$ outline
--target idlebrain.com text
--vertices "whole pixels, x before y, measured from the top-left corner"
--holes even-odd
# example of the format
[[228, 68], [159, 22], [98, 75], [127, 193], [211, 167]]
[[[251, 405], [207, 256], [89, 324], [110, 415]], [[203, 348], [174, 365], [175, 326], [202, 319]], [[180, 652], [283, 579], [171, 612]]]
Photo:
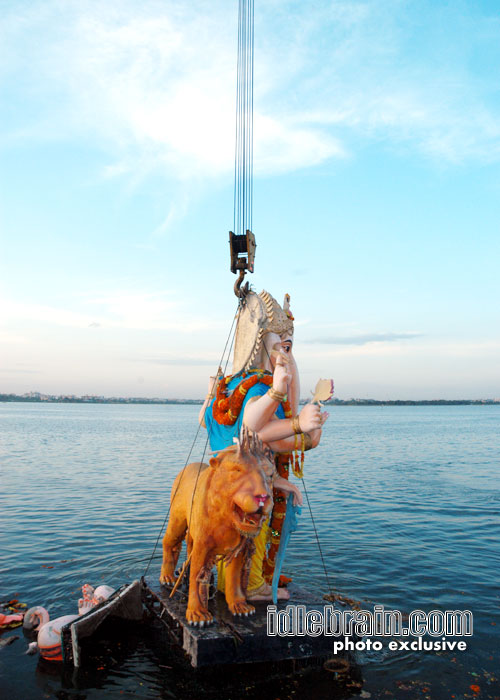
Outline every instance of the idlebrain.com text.
[[[342, 641], [335, 641], [334, 646], [335, 653], [345, 650], [380, 650], [385, 646], [390, 650], [438, 651], [445, 650], [466, 651], [467, 643], [463, 640], [449, 639], [455, 637], [470, 637], [473, 633], [473, 617], [471, 611], [452, 610], [448, 611], [432, 610], [428, 612], [416, 610], [405, 616], [400, 610], [387, 610], [382, 606], [376, 605], [373, 610], [340, 610], [331, 605], [325, 605], [321, 610], [309, 609], [304, 605], [287, 605], [285, 609], [279, 611], [276, 606], [270, 605], [267, 609], [267, 635], [272, 636], [322, 636], [343, 637]], [[429, 640], [422, 639], [426, 635], [432, 638]], [[371, 638], [382, 637], [383, 641]], [[396, 638], [388, 642], [387, 637]]]

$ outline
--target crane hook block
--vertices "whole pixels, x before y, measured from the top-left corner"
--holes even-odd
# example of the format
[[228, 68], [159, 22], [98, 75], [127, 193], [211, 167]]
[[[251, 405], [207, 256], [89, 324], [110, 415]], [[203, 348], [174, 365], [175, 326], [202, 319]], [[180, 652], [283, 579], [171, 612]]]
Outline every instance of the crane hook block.
[[254, 234], [248, 229], [245, 235], [236, 235], [230, 231], [229, 236], [231, 263], [231, 271], [236, 274], [239, 271], [245, 271], [254, 272], [254, 264], [256, 245]]

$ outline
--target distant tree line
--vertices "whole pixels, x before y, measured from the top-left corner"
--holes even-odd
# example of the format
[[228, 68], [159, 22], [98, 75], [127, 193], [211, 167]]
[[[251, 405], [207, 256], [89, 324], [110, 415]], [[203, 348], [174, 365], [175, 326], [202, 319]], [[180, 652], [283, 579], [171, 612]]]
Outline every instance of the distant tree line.
[[[34, 394], [25, 395], [5, 394], [0, 394], [0, 402], [24, 402], [47, 403], [87, 403], [110, 404], [159, 404], [163, 405], [176, 404], [194, 404], [199, 405], [203, 403], [203, 399], [171, 399], [124, 397], [113, 397], [85, 396], [81, 397]], [[344, 400], [336, 398], [323, 404], [330, 406], [425, 406], [448, 405], [500, 405], [500, 399], [454, 400], [439, 399], [427, 400], [397, 400], [353, 399]]]

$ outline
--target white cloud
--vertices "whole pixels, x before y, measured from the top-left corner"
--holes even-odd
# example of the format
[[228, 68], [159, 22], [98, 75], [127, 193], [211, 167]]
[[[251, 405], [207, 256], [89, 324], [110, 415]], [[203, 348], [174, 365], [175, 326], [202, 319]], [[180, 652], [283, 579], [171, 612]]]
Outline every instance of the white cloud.
[[0, 345], [3, 349], [7, 344], [12, 345], [20, 345], [27, 342], [26, 336], [13, 332], [8, 331], [5, 329], [0, 328]]
[[169, 292], [139, 293], [118, 292], [107, 296], [88, 299], [88, 303], [96, 308], [97, 313], [104, 319], [101, 323], [109, 327], [148, 330], [173, 330], [181, 332], [187, 332], [208, 326], [207, 320], [193, 318], [192, 314], [185, 318], [187, 313], [183, 313], [183, 304], [174, 298]]
[[[143, 293], [117, 292], [106, 296], [87, 299], [80, 304], [88, 311], [74, 311], [66, 308], [27, 302], [20, 302], [3, 299], [0, 306], [0, 322], [6, 323], [31, 322], [69, 328], [90, 328], [94, 333], [98, 329], [154, 330], [159, 331], [166, 330], [186, 334], [207, 330], [213, 331], [226, 326], [216, 320], [194, 314], [193, 310], [167, 292]], [[11, 342], [17, 342], [21, 337], [11, 336]]]
[[406, 340], [410, 340], [421, 337], [422, 333], [405, 331], [403, 332], [394, 332], [374, 332], [345, 336], [340, 335], [330, 336], [325, 336], [314, 338], [309, 341], [311, 344], [330, 345], [361, 346], [373, 343], [377, 343], [398, 342]]
[[500, 351], [500, 341], [461, 342], [453, 339], [446, 341], [438, 340], [426, 341], [419, 338], [413, 343], [402, 341], [371, 342], [363, 345], [339, 345], [331, 346], [326, 349], [314, 349], [303, 343], [295, 353], [306, 364], [326, 362], [338, 358], [344, 358], [351, 359], [369, 357], [396, 357], [407, 358], [417, 363], [420, 368], [425, 368], [425, 363], [438, 359], [443, 360], [456, 358], [478, 361], [482, 358], [486, 360], [492, 360], [498, 358]]
[[153, 239], [161, 238], [169, 232], [175, 223], [182, 219], [186, 214], [190, 200], [187, 189], [184, 189], [171, 205], [167, 214], [163, 220], [152, 232], [150, 237]]
[[[256, 38], [255, 172], [274, 173], [312, 166], [351, 151], [359, 137], [393, 140], [451, 162], [470, 157], [493, 159], [500, 155], [500, 123], [496, 84], [473, 60], [480, 45], [495, 56], [499, 20], [426, 5], [420, 26], [407, 3], [379, 2], [317, 2], [306, 10], [302, 4], [272, 1], [257, 8]], [[46, 0], [14, 8], [4, 16], [4, 76], [18, 82], [6, 86], [31, 107], [24, 112], [32, 117], [11, 130], [8, 138], [68, 138], [76, 133], [97, 137], [111, 159], [104, 171], [107, 176], [148, 173], [153, 167], [181, 179], [230, 175], [233, 167], [236, 42], [236, 4], [227, 0], [191, 2], [147, 0], [140, 5], [126, 0], [101, 2]], [[446, 35], [438, 31], [443, 22], [453, 30]]]
[[2, 299], [0, 306], [0, 321], [7, 322], [29, 320], [47, 324], [70, 327], [87, 327], [96, 322], [95, 317], [69, 310], [40, 304], [25, 302], [19, 302], [6, 299]]

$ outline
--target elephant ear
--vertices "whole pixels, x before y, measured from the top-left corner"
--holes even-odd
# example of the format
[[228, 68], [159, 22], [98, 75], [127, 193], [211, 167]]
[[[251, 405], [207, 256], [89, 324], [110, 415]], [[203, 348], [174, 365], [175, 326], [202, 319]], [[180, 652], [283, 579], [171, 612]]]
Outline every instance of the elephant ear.
[[334, 383], [332, 379], [320, 379], [317, 383], [311, 403], [318, 402], [324, 402], [329, 400], [333, 396], [334, 390]]
[[245, 302], [239, 313], [235, 337], [233, 366], [232, 371], [233, 375], [237, 374], [252, 367], [255, 360], [259, 357], [259, 353], [262, 345], [262, 340], [267, 321], [266, 305], [263, 299], [258, 295], [251, 291], [245, 298]]

